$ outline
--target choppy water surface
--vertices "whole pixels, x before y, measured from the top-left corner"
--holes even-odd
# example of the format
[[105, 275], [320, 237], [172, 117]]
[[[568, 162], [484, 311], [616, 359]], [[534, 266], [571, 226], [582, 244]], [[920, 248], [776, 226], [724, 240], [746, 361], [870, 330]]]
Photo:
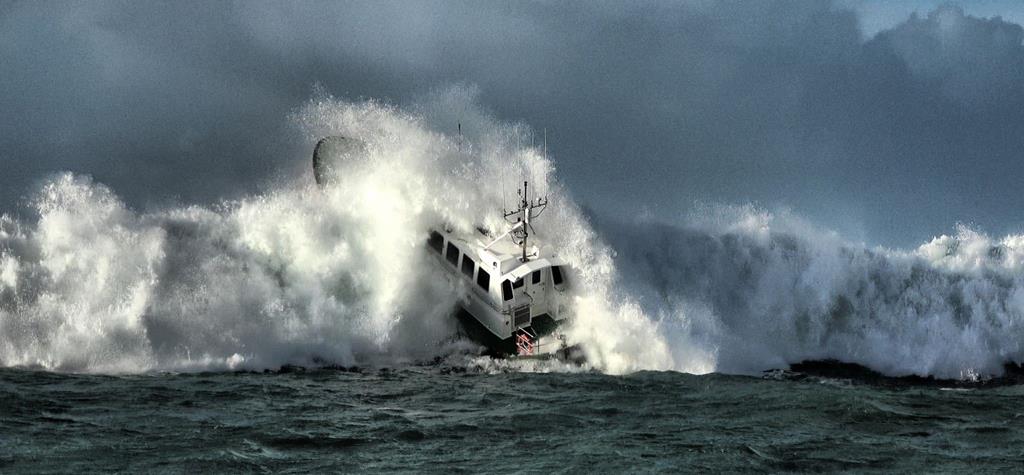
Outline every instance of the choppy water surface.
[[[270, 184], [259, 194], [203, 205], [134, 210], [113, 190], [85, 175], [55, 174], [27, 198], [24, 214], [0, 215], [0, 469], [6, 471], [470, 471], [789, 471], [858, 471], [1019, 470], [1024, 457], [1018, 421], [1021, 386], [1024, 377], [1024, 234], [994, 237], [965, 226], [906, 250], [871, 247], [817, 227], [788, 212], [710, 203], [680, 210], [679, 222], [627, 221], [585, 213], [555, 174], [556, 162], [534, 143], [537, 136], [524, 124], [500, 122], [479, 106], [474, 92], [457, 87], [432, 93], [413, 108], [402, 109], [378, 102], [315, 97], [291, 117], [312, 147], [320, 137], [336, 135], [361, 139], [366, 150], [334, 157], [326, 186], [314, 186], [305, 152], [295, 162], [306, 173]], [[423, 247], [430, 228], [444, 223], [469, 234], [474, 228], [507, 229], [501, 213], [512, 196], [502, 185], [529, 179], [530, 189], [550, 198], [550, 208], [536, 224], [536, 236], [569, 263], [573, 319], [565, 327], [568, 343], [582, 348], [587, 369], [455, 360], [474, 349], [458, 339], [452, 314], [462, 289], [438, 275]], [[831, 359], [876, 372], [872, 377], [805, 377], [732, 376]], [[358, 365], [359, 370], [264, 371], [290, 366]], [[973, 381], [1003, 376], [1002, 385], [950, 383], [945, 389], [928, 378]], [[443, 361], [424, 366], [394, 362]], [[896, 382], [881, 376], [917, 376]], [[453, 137], [453, 123], [466, 132]]]
[[0, 371], [0, 468], [3, 472], [109, 470], [140, 472], [161, 470], [252, 471], [500, 471], [753, 470], [870, 471], [1017, 470], [1024, 461], [1020, 404], [1024, 386], [970, 389], [916, 386], [886, 387], [847, 380], [810, 377], [795, 381], [711, 374], [696, 376], [672, 372], [644, 372], [623, 376], [584, 374], [493, 373], [437, 365], [266, 373], [161, 374], [122, 376], [76, 375], [6, 369]]

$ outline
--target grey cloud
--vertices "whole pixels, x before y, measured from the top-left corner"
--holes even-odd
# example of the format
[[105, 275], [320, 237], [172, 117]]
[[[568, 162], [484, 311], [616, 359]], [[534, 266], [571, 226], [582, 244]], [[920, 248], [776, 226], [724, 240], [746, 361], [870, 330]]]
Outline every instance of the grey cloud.
[[665, 3], [573, 2], [506, 3], [454, 2], [160, 2], [14, 3], [0, 11], [0, 107], [0, 157], [6, 171], [0, 179], [0, 208], [8, 209], [42, 174], [63, 169], [92, 174], [138, 206], [167, 200], [206, 201], [256, 189], [263, 181], [304, 168], [309, 146], [288, 127], [287, 114], [309, 97], [317, 82], [333, 94], [350, 98], [375, 97], [409, 105], [425, 92], [454, 82], [477, 85], [482, 103], [500, 117], [548, 129], [559, 175], [582, 202], [606, 214], [630, 215], [642, 210], [671, 222], [696, 200], [788, 206], [820, 223], [872, 242], [910, 246], [963, 220], [997, 233], [1019, 229], [1024, 198], [1016, 192], [1016, 177], [1024, 173], [1024, 97], [1021, 93], [1021, 27], [998, 19], [979, 19], [951, 7], [908, 20], [871, 38], [862, 38], [856, 14], [823, 1]]
[[936, 81], [947, 96], [964, 101], [969, 106], [978, 102], [998, 102], [1006, 99], [1006, 95], [1019, 96], [1024, 89], [1024, 83], [1019, 82], [1024, 75], [1024, 48], [1021, 43], [1024, 32], [1020, 25], [1008, 23], [999, 18], [983, 19], [966, 16], [961, 8], [949, 5], [941, 7], [920, 19], [916, 14], [896, 29], [882, 33], [876, 41], [888, 42], [913, 73], [926, 81]]

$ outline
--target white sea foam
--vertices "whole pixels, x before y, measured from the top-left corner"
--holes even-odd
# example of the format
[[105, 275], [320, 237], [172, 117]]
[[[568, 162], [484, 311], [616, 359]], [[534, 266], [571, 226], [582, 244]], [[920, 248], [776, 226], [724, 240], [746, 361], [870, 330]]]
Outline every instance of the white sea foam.
[[[429, 226], [444, 222], [467, 231], [480, 222], [498, 228], [502, 178], [529, 177], [535, 190], [550, 195], [553, 209], [540, 226], [564, 252], [564, 257], [580, 268], [579, 282], [593, 292], [581, 299], [581, 307], [590, 309], [577, 334], [581, 340], [604, 334], [587, 351], [609, 371], [671, 366], [664, 344], [638, 341], [657, 337], [655, 326], [627, 304], [619, 305], [611, 286], [613, 272], [609, 250], [600, 245], [572, 202], [552, 179], [553, 167], [536, 149], [516, 146], [529, 141], [524, 126], [497, 123], [475, 105], [472, 89], [453, 88], [432, 93], [409, 112], [376, 102], [349, 103], [321, 95], [293, 116], [312, 142], [324, 135], [355, 136], [367, 143], [366, 152], [341, 163], [334, 183], [321, 191], [307, 175], [270, 193], [212, 207], [188, 207], [141, 213], [128, 209], [110, 189], [84, 176], [57, 174], [32, 200], [37, 219], [23, 222], [4, 216], [0, 231], [0, 363], [60, 370], [105, 372], [274, 367], [287, 363], [355, 364], [380, 358], [429, 357], [445, 349], [454, 326], [449, 316], [456, 296], [443, 280], [434, 278], [422, 249]], [[619, 306], [628, 309], [620, 331], [594, 332], [592, 327], [614, 325]], [[452, 129], [449, 115], [458, 112], [466, 136], [440, 132]]]
[[[996, 240], [964, 227], [910, 251], [870, 249], [783, 214], [746, 207], [701, 206], [675, 224], [599, 222], [600, 236], [555, 178], [554, 163], [531, 146], [526, 126], [499, 122], [481, 110], [470, 87], [438, 90], [406, 110], [372, 101], [348, 102], [320, 95], [294, 114], [293, 120], [307, 135], [310, 151], [317, 138], [331, 134], [360, 138], [367, 147], [338, 165], [333, 183], [322, 190], [313, 185], [311, 172], [268, 193], [210, 207], [191, 206], [139, 213], [125, 206], [111, 190], [85, 176], [58, 174], [40, 188], [32, 201], [32, 219], [0, 218], [0, 363], [65, 371], [121, 372], [263, 368], [288, 364], [358, 364], [432, 357], [467, 348], [451, 341], [456, 293], [436, 273], [422, 249], [429, 227], [444, 222], [467, 232], [480, 223], [497, 230], [504, 224], [497, 212], [514, 194], [515, 182], [526, 176], [537, 193], [549, 195], [552, 204], [536, 228], [575, 268], [575, 320], [567, 331], [572, 343], [580, 344], [592, 368], [614, 374], [642, 370], [754, 372], [807, 359], [835, 358], [863, 364], [887, 373], [965, 377], [999, 373], [1003, 361], [1022, 361], [1024, 235]], [[494, 368], [539, 371], [565, 370], [556, 364], [503, 362]], [[451, 131], [461, 121], [464, 137]]]
[[714, 355], [714, 371], [752, 373], [805, 360], [835, 359], [862, 364], [891, 376], [912, 374], [967, 379], [1003, 373], [1003, 363], [1024, 361], [1024, 236], [1009, 236], [997, 240], [961, 225], [954, 236], [940, 236], [912, 251], [867, 247], [813, 227], [787, 213], [771, 213], [751, 207], [704, 206], [685, 219], [682, 226], [648, 223], [598, 225], [602, 233], [618, 251], [617, 268], [647, 314], [662, 321], [660, 331], [674, 350], [697, 351]]

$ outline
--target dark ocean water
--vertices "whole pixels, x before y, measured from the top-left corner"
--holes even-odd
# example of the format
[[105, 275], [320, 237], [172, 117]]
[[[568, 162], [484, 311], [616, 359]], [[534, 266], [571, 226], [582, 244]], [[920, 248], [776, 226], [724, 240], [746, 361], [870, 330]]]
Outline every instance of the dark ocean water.
[[883, 385], [822, 377], [780, 378], [647, 372], [623, 376], [584, 374], [491, 373], [443, 366], [394, 367], [261, 373], [160, 374], [124, 376], [80, 375], [0, 369], [0, 469], [3, 473], [109, 471], [142, 472], [483, 472], [876, 471], [1020, 471], [1024, 466], [1024, 385], [965, 389], [907, 385]]

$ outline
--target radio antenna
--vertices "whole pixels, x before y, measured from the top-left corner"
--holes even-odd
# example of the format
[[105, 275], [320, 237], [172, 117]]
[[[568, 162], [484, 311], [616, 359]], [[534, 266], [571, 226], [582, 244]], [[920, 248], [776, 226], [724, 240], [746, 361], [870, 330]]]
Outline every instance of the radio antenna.
[[[546, 161], [548, 159], [547, 140], [547, 130], [545, 126], [544, 131], [544, 143], [543, 156]], [[536, 177], [532, 177], [532, 173], [530, 178], [534, 178]]]
[[[534, 231], [531, 222], [534, 219], [539, 217], [548, 204], [548, 199], [544, 197], [530, 199], [528, 181], [525, 177], [527, 172], [525, 162], [522, 169], [523, 179], [523, 186], [518, 192], [519, 198], [518, 209], [507, 211], [503, 208], [504, 218], [513, 226], [509, 233], [514, 241], [521, 247], [521, 261], [525, 263], [529, 260], [528, 249], [528, 237]], [[546, 156], [546, 130], [545, 128], [544, 149]], [[531, 135], [531, 143], [535, 137]], [[530, 148], [535, 149], [535, 146]]]

